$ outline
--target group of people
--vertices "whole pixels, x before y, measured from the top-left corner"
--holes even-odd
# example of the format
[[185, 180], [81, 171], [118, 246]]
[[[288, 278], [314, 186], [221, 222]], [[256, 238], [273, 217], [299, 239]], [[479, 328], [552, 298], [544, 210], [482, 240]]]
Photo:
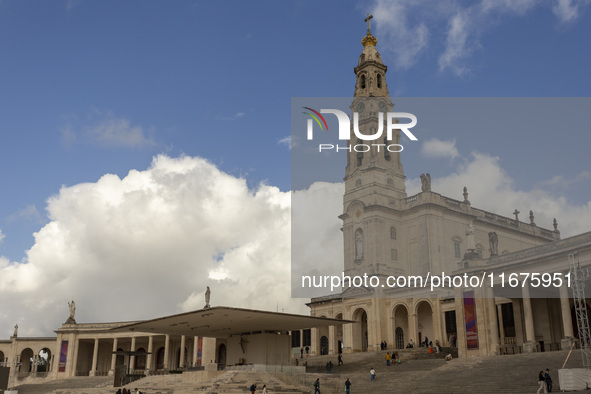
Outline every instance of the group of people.
[[543, 391], [543, 393], [548, 393], [552, 392], [552, 380], [550, 376], [550, 370], [546, 368], [546, 371], [541, 371], [540, 370], [538, 379], [539, 383], [539, 387], [536, 393], [539, 394]]
[[130, 389], [128, 390], [125, 388], [121, 389], [117, 389], [119, 390], [115, 393], [118, 394], [142, 394], [142, 392], [137, 388], [136, 387], [133, 391]]
[[[254, 382], [253, 383], [249, 388], [251, 394], [253, 394], [256, 392], [257, 388], [257, 384], [258, 383]], [[262, 394], [267, 394], [268, 392], [266, 386], [267, 385], [263, 385], [262, 390]]]
[[400, 358], [398, 352], [391, 353], [393, 354], [391, 356], [389, 352], [387, 352], [385, 356], [386, 364], [386, 366], [390, 366], [391, 362], [392, 363], [395, 365], [397, 365], [401, 363]]
[[381, 342], [380, 347], [381, 345], [381, 350], [387, 350], [387, 343], [385, 340]]

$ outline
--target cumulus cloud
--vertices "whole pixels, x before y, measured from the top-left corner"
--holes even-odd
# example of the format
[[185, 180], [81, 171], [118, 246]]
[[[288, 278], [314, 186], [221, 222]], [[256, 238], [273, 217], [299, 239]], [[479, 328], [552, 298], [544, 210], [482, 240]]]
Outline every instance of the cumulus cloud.
[[455, 159], [459, 154], [457, 149], [455, 140], [447, 141], [441, 140], [436, 138], [432, 138], [424, 142], [421, 147], [421, 153], [424, 157], [428, 158], [432, 158], [436, 159], [443, 158]]
[[24, 335], [48, 335], [68, 317], [67, 301], [74, 299], [78, 306], [76, 318], [78, 322], [115, 321], [150, 318], [203, 307], [203, 292], [208, 285], [212, 288], [211, 304], [274, 310], [278, 307], [294, 312], [307, 312], [302, 300], [291, 300], [289, 290], [290, 266], [290, 194], [265, 184], [249, 190], [245, 180], [222, 172], [204, 159], [189, 157], [173, 158], [161, 155], [154, 158], [150, 168], [141, 171], [132, 170], [122, 179], [115, 175], [106, 174], [96, 182], [63, 187], [58, 194], [48, 199], [47, 210], [50, 222], [35, 233], [35, 244], [28, 252], [24, 263], [8, 262], [4, 257], [0, 262], [0, 299], [12, 301], [3, 305], [3, 312], [13, 319], [0, 319], [0, 337], [9, 335], [11, 327], [17, 322]]

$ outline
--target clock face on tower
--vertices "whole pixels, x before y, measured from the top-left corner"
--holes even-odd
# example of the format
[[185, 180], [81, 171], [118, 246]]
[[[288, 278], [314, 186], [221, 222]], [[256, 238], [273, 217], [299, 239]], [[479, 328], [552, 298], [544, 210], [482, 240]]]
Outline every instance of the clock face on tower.
[[361, 113], [363, 112], [365, 108], [365, 104], [362, 102], [361, 102], [357, 105], [356, 110], [356, 112]]

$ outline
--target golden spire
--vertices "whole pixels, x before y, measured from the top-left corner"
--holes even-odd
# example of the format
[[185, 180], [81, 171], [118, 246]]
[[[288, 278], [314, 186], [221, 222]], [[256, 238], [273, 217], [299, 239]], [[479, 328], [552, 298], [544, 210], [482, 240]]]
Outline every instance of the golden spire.
[[373, 17], [374, 16], [368, 13], [364, 21], [367, 22], [367, 33], [366, 35], [361, 41], [364, 47], [368, 45], [376, 46], [377, 42], [378, 41], [376, 37], [371, 34], [371, 30], [370, 21]]

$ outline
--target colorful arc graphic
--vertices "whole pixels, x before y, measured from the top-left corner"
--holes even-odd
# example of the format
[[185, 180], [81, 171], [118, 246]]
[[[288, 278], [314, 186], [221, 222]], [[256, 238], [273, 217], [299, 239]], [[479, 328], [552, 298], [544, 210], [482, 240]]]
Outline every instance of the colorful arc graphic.
[[328, 131], [328, 127], [326, 122], [324, 118], [320, 113], [313, 109], [308, 107], [303, 107], [303, 108], [313, 112], [315, 114], [313, 114], [306, 112], [302, 112], [312, 117], [319, 125], [322, 131], [323, 129], [322, 125], [319, 120], [318, 117], [321, 119], [325, 126], [327, 131]]

